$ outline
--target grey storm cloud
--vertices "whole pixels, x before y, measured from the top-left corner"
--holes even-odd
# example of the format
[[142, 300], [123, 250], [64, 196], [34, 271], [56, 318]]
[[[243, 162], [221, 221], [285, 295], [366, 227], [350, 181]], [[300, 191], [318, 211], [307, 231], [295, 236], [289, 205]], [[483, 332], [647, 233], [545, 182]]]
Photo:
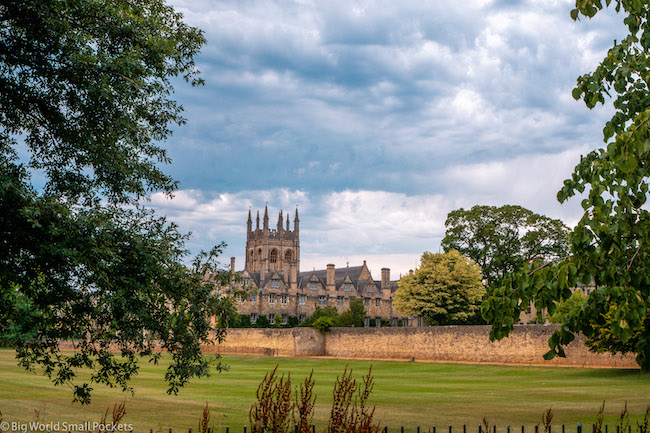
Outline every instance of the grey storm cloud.
[[[335, 244], [342, 229], [333, 229], [335, 216], [325, 204], [342, 208], [353, 231], [374, 218], [345, 205], [340, 196], [362, 200], [374, 212], [380, 211], [367, 200], [374, 200], [402, 210], [404, 202], [421, 210], [403, 214], [411, 222], [427, 213], [415, 204], [428, 200], [436, 202], [436, 223], [423, 229], [425, 242], [416, 242], [406, 229], [380, 227], [389, 240], [380, 246], [367, 235], [358, 239], [358, 251], [388, 252], [392, 243], [394, 251], [421, 251], [445, 233], [439, 219], [456, 206], [505, 202], [527, 205], [534, 211], [574, 220], [579, 209], [559, 206], [553, 196], [581, 154], [602, 144], [602, 126], [612, 110], [603, 106], [591, 111], [570, 96], [576, 77], [593, 70], [613, 41], [625, 33], [620, 17], [609, 10], [593, 19], [574, 23], [568, 16], [573, 4], [571, 0], [521, 1], [472, 0], [463, 2], [428, 1], [241, 1], [171, 0], [189, 23], [204, 29], [208, 41], [197, 60], [207, 84], [201, 88], [178, 85], [176, 97], [183, 103], [189, 123], [178, 129], [167, 145], [174, 164], [168, 169], [195, 198], [193, 210], [207, 215], [215, 195], [231, 194], [243, 208], [262, 205], [260, 196], [276, 198], [274, 191], [299, 191], [307, 214], [330, 231], [308, 234], [326, 251], [340, 253]], [[230, 233], [214, 214], [210, 230], [198, 229], [201, 233]], [[177, 209], [175, 214], [193, 230], [190, 220], [202, 228], [202, 222]]]

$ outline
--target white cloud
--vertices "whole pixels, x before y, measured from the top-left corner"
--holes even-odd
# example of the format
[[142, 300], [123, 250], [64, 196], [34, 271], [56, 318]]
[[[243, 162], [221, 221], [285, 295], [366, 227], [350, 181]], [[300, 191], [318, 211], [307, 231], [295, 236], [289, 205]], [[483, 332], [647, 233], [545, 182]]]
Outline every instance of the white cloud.
[[257, 210], [263, 212], [265, 204], [269, 202], [269, 216], [271, 228], [276, 225], [280, 208], [289, 213], [292, 226], [294, 209], [298, 206], [300, 212], [301, 230], [302, 269], [323, 268], [328, 263], [358, 265], [365, 259], [377, 278], [380, 267], [390, 267], [394, 275], [408, 273], [423, 251], [438, 251], [445, 231], [444, 223], [449, 212], [462, 207], [469, 208], [477, 204], [498, 206], [506, 204], [521, 205], [537, 213], [561, 219], [570, 226], [574, 225], [581, 215], [578, 197], [561, 206], [555, 199], [556, 192], [586, 149], [582, 147], [553, 154], [527, 155], [497, 162], [455, 165], [439, 173], [427, 180], [445, 193], [411, 194], [374, 190], [345, 190], [316, 195], [300, 190], [283, 189], [243, 191], [233, 194], [191, 190], [179, 191], [171, 201], [160, 194], [153, 195], [151, 204], [180, 225], [181, 229], [193, 231], [196, 236], [190, 245], [196, 252], [200, 248], [206, 249], [224, 239], [232, 246], [225, 254], [235, 256], [241, 268], [245, 241], [247, 210], [252, 208], [254, 224]]

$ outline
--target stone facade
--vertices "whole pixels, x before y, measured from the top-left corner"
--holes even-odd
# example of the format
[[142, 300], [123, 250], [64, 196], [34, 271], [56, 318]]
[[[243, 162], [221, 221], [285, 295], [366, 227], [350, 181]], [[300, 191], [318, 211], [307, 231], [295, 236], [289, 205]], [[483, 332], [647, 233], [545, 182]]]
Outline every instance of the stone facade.
[[[367, 314], [365, 326], [380, 326], [382, 320], [388, 320], [391, 326], [417, 326], [420, 321], [416, 318], [403, 317], [394, 311], [392, 304], [393, 295], [397, 288], [397, 281], [390, 281], [390, 269], [383, 267], [380, 281], [374, 279], [365, 262], [359, 266], [336, 267], [329, 263], [325, 269], [300, 272], [299, 216], [296, 209], [293, 231], [290, 227], [289, 215], [284, 219], [280, 210], [276, 229], [269, 229], [268, 208], [265, 208], [261, 227], [259, 210], [257, 214], [255, 229], [250, 211], [248, 212], [245, 269], [237, 273], [242, 277], [243, 286], [249, 289], [249, 296], [238, 295], [238, 310], [240, 314], [250, 315], [253, 323], [264, 314], [272, 324], [277, 316], [281, 316], [284, 323], [293, 315], [301, 321], [314, 313], [316, 307], [334, 306], [339, 313], [348, 310], [351, 300], [358, 298], [363, 300]], [[231, 261], [231, 271], [235, 271], [234, 257]]]

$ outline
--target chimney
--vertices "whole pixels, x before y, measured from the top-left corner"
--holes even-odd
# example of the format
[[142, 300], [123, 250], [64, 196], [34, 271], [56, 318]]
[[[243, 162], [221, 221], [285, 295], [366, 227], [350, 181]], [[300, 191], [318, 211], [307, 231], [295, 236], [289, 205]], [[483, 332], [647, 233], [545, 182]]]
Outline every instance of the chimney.
[[231, 257], [230, 262], [230, 270], [234, 275], [235, 269], [235, 257]]
[[389, 286], [390, 282], [390, 269], [388, 268], [382, 268], [381, 271], [381, 288], [386, 290]]
[[327, 266], [326, 281], [327, 290], [335, 290], [335, 265], [333, 264], [328, 264]]

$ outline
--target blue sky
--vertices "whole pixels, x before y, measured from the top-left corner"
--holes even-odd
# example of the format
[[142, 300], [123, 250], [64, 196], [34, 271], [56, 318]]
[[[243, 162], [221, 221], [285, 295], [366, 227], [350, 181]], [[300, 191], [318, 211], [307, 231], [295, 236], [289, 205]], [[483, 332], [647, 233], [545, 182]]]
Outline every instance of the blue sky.
[[577, 77], [594, 69], [614, 40], [625, 36], [622, 18], [611, 11], [597, 15], [595, 19], [573, 22], [568, 15], [575, 3], [561, 0], [529, 1], [470, 0], [461, 2], [433, 1], [246, 1], [174, 0], [169, 3], [184, 14], [186, 22], [204, 29], [207, 43], [196, 60], [207, 85], [195, 88], [178, 83], [175, 96], [184, 105], [187, 122], [164, 144], [174, 161], [166, 170], [181, 182], [181, 188], [172, 201], [154, 193], [151, 204], [195, 236], [188, 245], [194, 253], [224, 240], [229, 245], [224, 258], [235, 256], [241, 269], [248, 208], [263, 209], [267, 202], [275, 224], [279, 208], [292, 213], [298, 205], [301, 218], [301, 269], [322, 268], [328, 263], [357, 265], [365, 259], [378, 279], [380, 267], [390, 267], [394, 278], [415, 267], [422, 251], [438, 251], [447, 213], [462, 206], [516, 204], [575, 225], [581, 213], [578, 198], [561, 206], [554, 197], [580, 156], [602, 144], [602, 127], [611, 114], [609, 106], [590, 110], [570, 96]]

